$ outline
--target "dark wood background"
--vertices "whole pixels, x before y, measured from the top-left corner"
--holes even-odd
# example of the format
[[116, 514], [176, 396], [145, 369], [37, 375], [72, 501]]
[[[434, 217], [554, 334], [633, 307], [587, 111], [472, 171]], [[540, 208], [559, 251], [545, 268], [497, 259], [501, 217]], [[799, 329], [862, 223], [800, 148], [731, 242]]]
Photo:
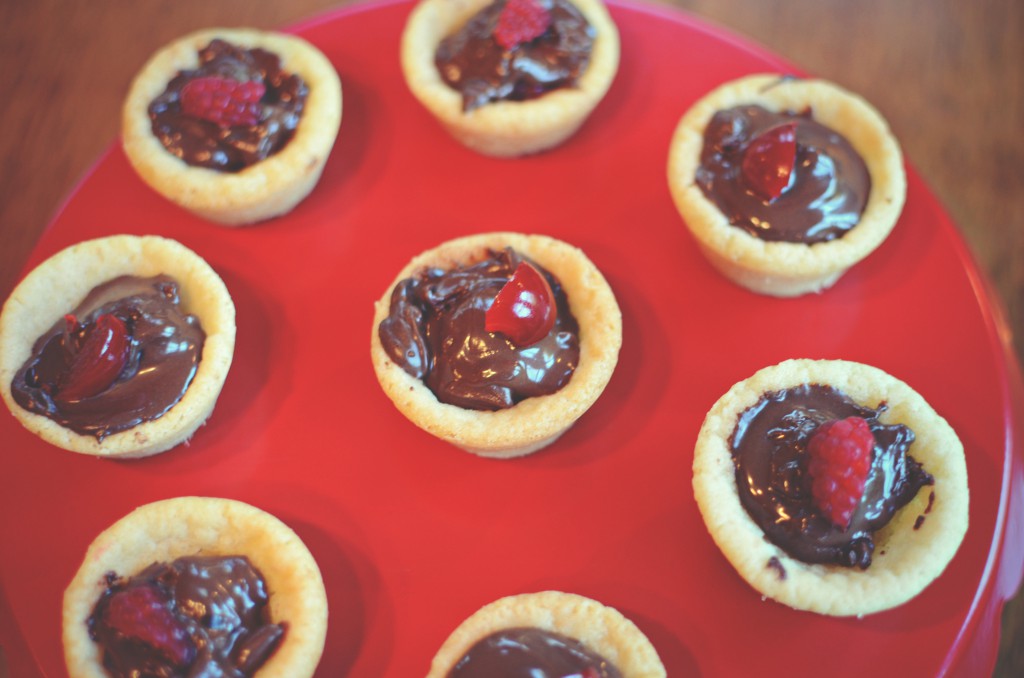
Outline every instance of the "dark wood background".
[[[661, 0], [752, 39], [806, 70], [860, 93], [877, 106], [890, 123], [909, 160], [942, 201], [1005, 304], [1018, 356], [1024, 356], [1024, 39], [1024, 2], [1005, 0]], [[89, 3], [54, 0], [5, 0], [0, 3], [0, 159], [0, 300], [8, 296], [35, 241], [62, 201], [97, 158], [118, 136], [121, 101], [136, 70], [156, 48], [192, 29], [218, 25], [278, 28], [344, 3], [333, 0], [95, 0]], [[1005, 607], [998, 676], [1024, 676], [1024, 593]]]

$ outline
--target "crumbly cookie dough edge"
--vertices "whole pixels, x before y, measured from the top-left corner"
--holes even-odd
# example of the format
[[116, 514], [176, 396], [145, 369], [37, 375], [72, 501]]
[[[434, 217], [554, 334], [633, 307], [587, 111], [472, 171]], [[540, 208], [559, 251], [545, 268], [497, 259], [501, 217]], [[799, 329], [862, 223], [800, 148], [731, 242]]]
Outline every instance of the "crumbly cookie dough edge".
[[602, 0], [571, 0], [597, 31], [589, 66], [575, 87], [559, 89], [527, 102], [493, 102], [468, 113], [463, 113], [461, 94], [446, 85], [434, 65], [434, 55], [441, 40], [456, 30], [474, 14], [489, 4], [491, 0], [424, 0], [413, 7], [402, 35], [400, 55], [402, 69], [411, 92], [440, 122], [450, 134], [471, 149], [484, 154], [499, 157], [513, 157], [537, 152], [557, 146], [576, 132], [607, 92], [617, 72], [620, 56], [620, 40], [617, 28]]
[[256, 675], [260, 678], [299, 678], [313, 675], [322, 654], [327, 628], [327, 599], [319, 567], [306, 546], [290, 527], [269, 513], [240, 501], [208, 497], [179, 497], [142, 505], [109, 527], [93, 540], [81, 565], [64, 593], [62, 630], [66, 664], [71, 678], [106, 678], [98, 645], [90, 638], [86, 622], [105, 587], [107, 572], [129, 577], [155, 562], [168, 562], [184, 555], [246, 555], [263, 576], [269, 593], [272, 620], [289, 622], [284, 642]]
[[[717, 269], [738, 284], [758, 292], [778, 296], [795, 296], [828, 288], [849, 268], [866, 257], [884, 241], [898, 220], [906, 198], [906, 179], [901, 150], [882, 115], [860, 96], [823, 80], [790, 78], [780, 74], [756, 74], [725, 83], [698, 100], [680, 119], [670, 144], [668, 162], [668, 182], [675, 205], [706, 256]], [[744, 104], [759, 104], [773, 111], [813, 109], [814, 119], [842, 133], [866, 162], [873, 186], [860, 224], [838, 240], [812, 245], [763, 241], [729, 224], [726, 218], [693, 181], [699, 163], [705, 127], [717, 111]]]
[[507, 628], [532, 627], [562, 634], [577, 640], [615, 665], [625, 678], [664, 678], [666, 672], [656, 650], [641, 630], [618, 610], [581, 595], [552, 590], [504, 597], [484, 606], [461, 623], [440, 647], [432, 662], [427, 678], [443, 678], [476, 642], [493, 633]]
[[[621, 312], [610, 286], [595, 265], [576, 247], [547, 236], [504, 232], [496, 232], [458, 238], [415, 256], [396, 277], [376, 303], [371, 335], [371, 358], [382, 388], [398, 409], [420, 428], [467, 451], [489, 457], [508, 458], [529, 454], [553, 442], [594, 404], [610, 380], [617, 362], [622, 340]], [[417, 273], [427, 266], [450, 268], [480, 260], [488, 248], [500, 249], [508, 245], [537, 262], [560, 280], [568, 296], [570, 308], [580, 327], [580, 359], [576, 370], [568, 384], [555, 394], [527, 399], [510, 409], [493, 412], [473, 411], [440, 402], [422, 381], [409, 375], [389, 358], [380, 344], [378, 327], [389, 311], [391, 294], [398, 282]]]
[[[836, 616], [867, 615], [903, 604], [924, 590], [944, 570], [957, 551], [967, 529], [969, 496], [963, 447], [952, 428], [908, 385], [877, 368], [848, 361], [791, 360], [763, 369], [732, 387], [709, 411], [695, 446], [693, 487], [697, 503], [712, 538], [739, 574], [761, 594], [791, 607]], [[891, 408], [880, 418], [888, 423], [903, 422], [912, 428], [918, 437], [910, 452], [936, 479], [935, 487], [925, 487], [876, 537], [875, 561], [867, 571], [802, 563], [769, 542], [740, 504], [728, 442], [739, 414], [755, 403], [763, 393], [805, 383], [825, 383], [840, 389], [856, 401], [873, 406], [886, 401]], [[768, 562], [776, 557], [786, 573], [784, 578]], [[936, 496], [929, 511], [929, 496], [933, 490]], [[914, 527], [919, 515], [925, 518], [919, 527]]]
[[[246, 28], [209, 28], [183, 36], [156, 52], [146, 63], [133, 80], [122, 110], [122, 142], [127, 158], [144, 181], [164, 197], [209, 220], [228, 226], [244, 225], [278, 216], [289, 211], [309, 194], [318, 182], [339, 130], [342, 116], [342, 90], [338, 74], [326, 56], [310, 43], [298, 36]], [[217, 37], [244, 48], [260, 47], [279, 55], [284, 71], [301, 75], [310, 89], [302, 119], [293, 137], [280, 152], [237, 173], [223, 173], [200, 167], [191, 167], [167, 151], [152, 132], [147, 110], [151, 101], [164, 91], [169, 80], [181, 70], [198, 66], [198, 51]]]
[[[67, 450], [104, 457], [132, 458], [146, 456], [167, 450], [188, 439], [211, 414], [232, 362], [236, 330], [234, 305], [223, 281], [200, 256], [177, 241], [157, 236], [115, 235], [77, 243], [58, 252], [31, 271], [15, 288], [0, 314], [0, 394], [13, 415], [28, 429], [48, 442]], [[94, 437], [78, 434], [45, 417], [24, 410], [13, 399], [10, 386], [15, 374], [30, 356], [35, 341], [61, 317], [72, 309], [96, 286], [121, 275], [153, 276], [163, 272], [177, 279], [183, 308], [198, 317], [206, 335], [201, 362], [192, 383], [181, 400], [162, 417], [108, 437], [98, 443]]]

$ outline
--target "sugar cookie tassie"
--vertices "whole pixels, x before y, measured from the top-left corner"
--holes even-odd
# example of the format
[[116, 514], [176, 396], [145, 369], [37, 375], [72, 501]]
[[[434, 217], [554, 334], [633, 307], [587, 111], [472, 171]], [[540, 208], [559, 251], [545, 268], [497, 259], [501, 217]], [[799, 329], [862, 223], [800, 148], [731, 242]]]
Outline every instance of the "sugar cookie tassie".
[[543, 591], [505, 597], [484, 606], [460, 624], [439, 649], [432, 662], [428, 678], [479, 678], [506, 675], [580, 675], [598, 678], [661, 678], [667, 674], [656, 650], [642, 631], [619, 611], [587, 597], [559, 591]]
[[264, 678], [300, 678], [313, 676], [324, 649], [328, 615], [326, 594], [319, 567], [309, 550], [291, 528], [269, 513], [240, 501], [207, 497], [178, 497], [141, 506], [106, 529], [91, 544], [80, 567], [63, 595], [63, 647], [70, 678], [108, 678], [112, 675], [148, 675], [255, 675]]
[[420, 0], [408, 18], [401, 40], [401, 65], [409, 89], [451, 135], [470, 148], [485, 155], [505, 157], [534, 153], [556, 146], [575, 133], [606, 94], [617, 72], [619, 61], [619, 34], [602, 0]]
[[298, 36], [245, 28], [214, 28], [201, 30], [179, 38], [153, 55], [134, 79], [123, 107], [122, 140], [127, 158], [144, 181], [169, 200], [205, 218], [226, 225], [248, 224], [278, 216], [290, 211], [311, 192], [319, 180], [338, 133], [342, 114], [341, 84], [332, 63], [314, 46]]
[[165, 451], [188, 439], [210, 417], [232, 362], [236, 330], [234, 304], [221, 278], [199, 255], [176, 241], [156, 236], [115, 235], [82, 242], [62, 250], [39, 265], [18, 284], [0, 312], [0, 394], [14, 416], [28, 429], [53, 445], [72, 451], [104, 457], [142, 457]]
[[697, 101], [682, 117], [671, 140], [668, 158], [668, 183], [677, 208], [706, 258], [729, 279], [757, 293], [786, 297], [824, 290], [834, 284], [850, 267], [867, 257], [886, 239], [901, 214], [907, 192], [901, 149], [882, 116], [864, 99], [826, 81], [788, 77], [777, 74], [757, 74], [724, 84]]
[[553, 442], [593, 405], [605, 388], [615, 368], [622, 339], [622, 317], [613, 292], [600, 271], [579, 248], [546, 236], [496, 232], [453, 239], [412, 259], [376, 303], [371, 338], [371, 357], [380, 385], [399, 410], [420, 428], [467, 451], [490, 457], [513, 457], [533, 452]]
[[943, 572], [959, 548], [968, 527], [969, 492], [963, 446], [950, 425], [911, 387], [878, 368], [842, 360], [791, 360], [763, 369], [732, 387], [710, 410], [697, 438], [693, 468], [693, 488], [698, 506], [711, 536], [738, 573], [760, 593], [793, 608], [839, 616], [869, 614], [901, 605], [920, 593]]

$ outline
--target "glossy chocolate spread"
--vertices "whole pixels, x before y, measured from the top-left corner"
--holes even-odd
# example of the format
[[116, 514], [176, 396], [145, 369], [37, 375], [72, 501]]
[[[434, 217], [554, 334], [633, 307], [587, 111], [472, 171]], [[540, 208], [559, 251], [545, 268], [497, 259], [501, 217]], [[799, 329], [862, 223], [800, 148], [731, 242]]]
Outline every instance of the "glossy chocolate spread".
[[[870, 176], [863, 160], [849, 142], [838, 133], [813, 120], [810, 111], [799, 113], [774, 113], [752, 104], [717, 112], [706, 127], [700, 165], [696, 173], [696, 182], [707, 198], [716, 204], [731, 224], [762, 240], [813, 244], [840, 238], [860, 221], [871, 187]], [[796, 160], [788, 187], [774, 200], [766, 201], [748, 187], [741, 171], [742, 158], [749, 142], [770, 128], [791, 121], [796, 122]]]
[[449, 678], [494, 678], [499, 676], [510, 678], [563, 678], [569, 676], [582, 676], [589, 669], [593, 678], [621, 678], [621, 672], [606, 659], [576, 640], [560, 634], [535, 628], [511, 628], [497, 632], [478, 641], [469, 650], [449, 673]]
[[[934, 484], [934, 480], [908, 452], [915, 438], [913, 431], [901, 424], [886, 425], [879, 422], [878, 417], [887, 408], [883, 403], [876, 409], [859, 405], [833, 387], [811, 384], [765, 394], [756, 404], [741, 414], [730, 440], [741, 503], [769, 540], [797, 559], [809, 563], [820, 563], [865, 568], [870, 565], [874, 549], [874, 533], [889, 523], [897, 510], [909, 503], [923, 486]], [[837, 528], [813, 506], [806, 468], [806, 442], [824, 421], [859, 416], [867, 421], [875, 439], [872, 463], [863, 498], [846, 530]]]
[[463, 94], [463, 111], [470, 111], [489, 102], [504, 100], [521, 101], [536, 98], [554, 89], [573, 86], [588, 66], [595, 32], [580, 11], [567, 0], [538, 0], [550, 13], [552, 20], [550, 26], [540, 37], [506, 50], [494, 40], [493, 33], [505, 2], [498, 0], [477, 13], [459, 31], [441, 41], [435, 56], [435, 64], [444, 82]]
[[499, 252], [491, 251], [483, 261], [449, 271], [433, 268], [398, 283], [392, 293], [389, 314], [379, 325], [378, 334], [385, 353], [411, 375], [422, 380], [440, 401], [468, 409], [493, 410], [508, 408], [526, 398], [554, 393], [568, 383], [579, 360], [579, 328], [569, 309], [567, 297], [559, 282], [549, 272], [537, 267], [547, 278], [556, 299], [557, 318], [551, 332], [537, 343], [521, 348], [515, 346], [504, 334], [485, 331], [485, 315], [499, 291], [508, 282], [523, 257], [509, 248]]
[[[88, 621], [91, 637], [102, 647], [104, 665], [113, 678], [133, 678], [137, 676], [151, 676], [160, 678], [229, 676], [236, 678], [252, 676], [280, 645], [287, 628], [287, 623], [275, 623], [270, 620], [268, 591], [262, 576], [245, 556], [195, 556], [180, 558], [170, 563], [155, 563], [133, 577], [121, 580], [112, 573], [108, 575], [109, 587], [102, 595]], [[194, 658], [186, 667], [177, 666], [159, 650], [132, 638], [108, 625], [106, 610], [113, 594], [137, 586], [155, 586], [159, 596], [195, 647]]]
[[[181, 72], [168, 83], [166, 90], [150, 104], [149, 109], [153, 132], [167, 150], [190, 165], [228, 172], [238, 172], [280, 151], [294, 135], [300, 121], [309, 89], [300, 76], [283, 72], [278, 55], [258, 48], [247, 50], [236, 47], [220, 39], [215, 39], [199, 52], [200, 65], [195, 69]], [[258, 124], [222, 127], [217, 123], [182, 114], [180, 99], [181, 89], [192, 79], [212, 76], [244, 82], [254, 80], [264, 82], [266, 92], [260, 102], [262, 111]]]
[[[71, 313], [77, 320], [76, 332], [68, 333], [64, 317], [34, 342], [31, 356], [13, 378], [11, 388], [15, 401], [26, 410], [45, 416], [80, 434], [95, 436], [99, 441], [108, 435], [129, 429], [143, 422], [159, 418], [182, 398], [197, 371], [205, 339], [199, 320], [181, 310], [177, 282], [169, 276], [162, 275], [149, 278], [120, 276], [94, 288]], [[72, 351], [68, 347], [68, 341], [80, 346], [84, 336], [94, 326], [98, 315], [110, 313], [124, 321], [130, 340], [128, 359], [120, 374], [110, 386], [96, 395], [69, 401], [57, 397], [58, 385], [69, 371]]]

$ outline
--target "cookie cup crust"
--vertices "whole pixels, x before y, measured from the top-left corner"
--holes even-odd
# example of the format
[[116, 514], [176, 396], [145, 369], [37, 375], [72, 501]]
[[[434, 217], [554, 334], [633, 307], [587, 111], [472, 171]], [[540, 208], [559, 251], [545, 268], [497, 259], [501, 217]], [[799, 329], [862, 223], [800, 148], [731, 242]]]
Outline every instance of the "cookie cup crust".
[[557, 633], [576, 639], [589, 649], [598, 653], [618, 668], [625, 678], [663, 678], [666, 671], [654, 647], [639, 628], [617, 610], [592, 599], [576, 594], [557, 591], [543, 591], [505, 597], [486, 605], [465, 620], [454, 630], [435, 655], [427, 678], [445, 678], [449, 672], [474, 644], [493, 633], [506, 629], [529, 627]]
[[[287, 213], [310, 193], [318, 181], [337, 136], [342, 114], [341, 84], [336, 71], [326, 56], [310, 43], [296, 36], [245, 28], [212, 28], [191, 33], [171, 43], [153, 55], [132, 82], [122, 112], [122, 144], [129, 161], [140, 176], [149, 186], [169, 200], [206, 219], [231, 226], [253, 223]], [[217, 37], [243, 49], [261, 48], [280, 56], [283, 71], [300, 75], [310, 89], [301, 119], [292, 139], [277, 153], [236, 173], [228, 173], [189, 165], [169, 152], [153, 133], [148, 112], [149, 104], [165, 90], [169, 81], [181, 71], [199, 67], [198, 51]]]
[[[232, 361], [236, 331], [234, 306], [224, 282], [202, 257], [176, 241], [156, 236], [116, 235], [77, 243], [53, 255], [29, 273], [16, 287], [0, 312], [0, 394], [14, 416], [28, 429], [51, 444], [74, 452], [112, 458], [144, 457], [170, 449], [189, 438], [212, 413]], [[121, 275], [147, 277], [164, 273], [177, 279], [182, 310], [197, 316], [206, 335], [201, 359], [194, 377], [181, 400], [160, 417], [97, 441], [94, 436], [79, 434], [46, 417], [27, 411], [15, 402], [11, 390], [14, 375], [32, 355], [33, 345], [54, 323], [77, 306], [93, 288]]]
[[482, 154], [500, 157], [513, 157], [537, 152], [557, 146], [576, 132], [607, 92], [618, 70], [620, 47], [618, 30], [601, 0], [570, 0], [596, 31], [589, 65], [574, 87], [563, 87], [528, 101], [493, 101], [469, 112], [462, 111], [462, 94], [444, 83], [434, 63], [435, 53], [441, 41], [458, 30], [475, 14], [490, 4], [492, 0], [422, 0], [411, 12], [402, 35], [400, 52], [403, 74], [412, 93], [439, 121], [450, 134], [466, 146]]
[[[457, 238], [418, 255], [399, 273], [376, 303], [371, 336], [371, 358], [382, 389], [405, 416], [425, 431], [470, 452], [488, 457], [507, 458], [529, 454], [553, 442], [579, 418], [600, 396], [611, 377], [617, 362], [622, 339], [622, 318], [616, 299], [604, 276], [579, 248], [547, 236], [499, 232]], [[378, 326], [388, 316], [392, 292], [399, 282], [433, 266], [448, 270], [478, 262], [486, 258], [488, 250], [499, 250], [509, 246], [549, 271], [560, 281], [567, 295], [570, 309], [579, 326], [580, 354], [577, 367], [568, 383], [554, 394], [525, 399], [511, 408], [495, 411], [471, 410], [440, 402], [422, 381], [408, 374], [387, 355], [380, 342]]]
[[[877, 368], [849, 361], [791, 360], [761, 370], [735, 385], [711, 408], [697, 438], [693, 468], [693, 487], [697, 503], [711, 537], [739, 574], [758, 592], [790, 607], [835, 616], [863, 615], [895, 607], [913, 598], [942, 573], [959, 548], [968, 527], [969, 492], [963, 446], [952, 428], [921, 396], [903, 382]], [[804, 384], [820, 384], [834, 387], [862, 405], [874, 407], [883, 402], [890, 408], [878, 418], [885, 424], [902, 423], [912, 428], [917, 438], [908, 452], [935, 478], [934, 486], [925, 486], [910, 503], [898, 511], [891, 522], [876, 534], [873, 563], [866, 569], [803, 563], [769, 541], [740, 503], [730, 440], [740, 415], [759, 401], [763, 394]], [[779, 568], [768, 563], [776, 558], [786, 576], [780, 576]]]
[[[670, 144], [668, 162], [668, 184], [677, 209], [709, 262], [730, 280], [755, 292], [784, 298], [823, 290], [834, 284], [851, 266], [864, 259], [886, 239], [900, 216], [906, 197], [906, 179], [900, 147], [880, 113], [861, 97], [823, 80], [790, 78], [777, 74], [757, 74], [724, 84], [696, 102], [680, 119]], [[742, 105], [760, 105], [773, 112], [812, 110], [813, 119], [842, 134], [864, 160], [871, 179], [871, 191], [859, 223], [839, 239], [810, 245], [787, 242], [766, 242], [732, 225], [718, 207], [706, 197], [695, 181], [708, 123], [716, 112]]]
[[100, 534], [91, 544], [80, 567], [63, 596], [63, 643], [67, 668], [71, 678], [107, 678], [100, 646], [90, 638], [87, 621], [107, 586], [107, 573], [130, 578], [155, 562], [169, 562], [184, 556], [247, 556], [267, 584], [271, 620], [289, 624], [282, 643], [255, 676], [259, 678], [300, 678], [313, 675], [322, 654], [327, 630], [327, 601], [321, 573], [312, 555], [294, 531], [273, 515], [240, 501], [206, 497], [178, 497], [140, 506]]

